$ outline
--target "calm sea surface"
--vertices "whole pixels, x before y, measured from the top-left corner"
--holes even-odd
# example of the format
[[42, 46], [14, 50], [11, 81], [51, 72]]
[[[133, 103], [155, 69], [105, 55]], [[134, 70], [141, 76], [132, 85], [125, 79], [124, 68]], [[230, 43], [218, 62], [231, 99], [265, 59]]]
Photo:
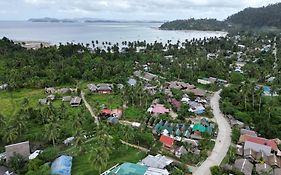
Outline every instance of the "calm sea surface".
[[53, 44], [70, 42], [81, 43], [91, 43], [92, 40], [106, 41], [114, 43], [118, 42], [127, 41], [135, 41], [139, 40], [141, 41], [145, 40], [148, 42], [160, 41], [164, 43], [168, 40], [172, 40], [172, 42], [176, 42], [178, 40], [183, 41], [187, 39], [197, 38], [212, 37], [216, 36], [218, 37], [227, 35], [223, 32], [188, 31], [162, 31], [157, 29], [162, 23], [112, 23], [108, 22], [86, 23], [38, 23], [22, 21], [0, 21], [0, 37], [7, 37], [10, 39], [22, 41], [42, 41], [49, 42]]

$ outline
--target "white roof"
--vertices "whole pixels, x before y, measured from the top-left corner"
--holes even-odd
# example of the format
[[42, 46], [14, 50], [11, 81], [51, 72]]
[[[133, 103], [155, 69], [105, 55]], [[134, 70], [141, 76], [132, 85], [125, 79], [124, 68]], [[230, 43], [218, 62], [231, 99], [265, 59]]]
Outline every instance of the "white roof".
[[147, 171], [146, 171], [144, 175], [169, 175], [169, 173], [166, 169], [162, 169], [154, 168], [149, 167]]
[[164, 168], [173, 162], [173, 161], [169, 159], [164, 156], [158, 154], [158, 155], [155, 156], [149, 155], [144, 159], [140, 162], [149, 167], [155, 168], [159, 168], [162, 169]]
[[132, 125], [134, 127], [140, 127], [141, 125], [141, 123], [135, 122], [133, 122]]
[[271, 147], [266, 145], [263, 145], [248, 141], [246, 141], [244, 145], [244, 150], [249, 149], [251, 149], [257, 152], [261, 152], [261, 151], [265, 153], [266, 157], [267, 156], [271, 155]]
[[29, 156], [29, 160], [35, 159], [42, 151], [41, 150], [37, 150]]

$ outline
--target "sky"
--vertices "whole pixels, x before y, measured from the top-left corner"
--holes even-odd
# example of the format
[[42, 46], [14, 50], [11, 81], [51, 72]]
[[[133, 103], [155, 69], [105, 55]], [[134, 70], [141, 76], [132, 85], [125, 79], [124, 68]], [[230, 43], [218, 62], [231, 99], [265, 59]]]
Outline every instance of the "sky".
[[278, 2], [281, 2], [281, 0], [0, 0], [0, 20], [26, 20], [30, 18], [37, 18], [50, 17], [63, 19], [66, 18], [83, 18], [87, 17], [100, 19], [133, 20], [159, 20], [164, 21], [177, 19], [200, 18], [215, 18], [222, 20], [235, 13], [248, 7], [259, 7]]

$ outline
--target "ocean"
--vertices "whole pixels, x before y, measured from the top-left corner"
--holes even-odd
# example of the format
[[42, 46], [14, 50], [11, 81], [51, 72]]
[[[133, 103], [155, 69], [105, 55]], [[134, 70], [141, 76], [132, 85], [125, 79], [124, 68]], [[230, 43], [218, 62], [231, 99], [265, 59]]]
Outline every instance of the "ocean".
[[227, 34], [224, 32], [210, 31], [167, 31], [159, 30], [158, 27], [162, 24], [160, 23], [129, 22], [109, 22], [81, 23], [78, 22], [74, 23], [55, 23], [39, 22], [17, 21], [0, 21], [0, 37], [6, 37], [13, 40], [22, 41], [41, 41], [48, 42], [52, 44], [64, 43], [69, 42], [89, 44], [93, 41], [117, 43], [116, 42], [122, 43], [120, 42], [125, 41], [143, 41], [145, 40], [150, 43], [156, 41], [166, 43], [169, 39], [174, 43], [179, 40], [181, 41], [190, 40], [194, 38], [215, 37], [225, 36]]

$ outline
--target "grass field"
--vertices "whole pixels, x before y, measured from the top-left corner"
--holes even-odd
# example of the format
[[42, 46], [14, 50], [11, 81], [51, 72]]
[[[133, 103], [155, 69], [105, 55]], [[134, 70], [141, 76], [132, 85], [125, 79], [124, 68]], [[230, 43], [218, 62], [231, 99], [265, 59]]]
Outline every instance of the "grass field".
[[30, 106], [34, 107], [38, 106], [38, 101], [41, 97], [42, 98], [46, 97], [46, 94], [45, 94], [43, 89], [21, 89], [21, 90], [9, 92], [7, 91], [0, 91], [0, 113], [6, 116], [10, 116], [14, 114], [20, 109], [25, 98], [27, 98]]
[[125, 110], [123, 118], [130, 121], [142, 121], [142, 118], [145, 114], [145, 109], [143, 109], [143, 110], [136, 107], [129, 107]]
[[89, 104], [93, 107], [99, 107], [104, 104], [107, 108], [112, 109], [117, 108], [121, 108], [122, 106], [122, 101], [121, 96], [113, 94], [100, 94], [96, 93], [94, 94], [90, 94], [86, 97]]
[[[118, 150], [114, 150], [112, 154], [110, 155], [110, 159], [108, 163], [107, 168], [102, 171], [104, 171], [119, 163], [125, 162], [129, 162], [136, 163], [142, 159], [146, 156], [146, 154], [135, 149], [131, 148], [126, 148], [126, 146], [122, 145]], [[98, 172], [97, 168], [90, 165], [89, 158], [89, 154], [85, 154], [83, 155], [74, 157], [73, 162], [72, 170], [72, 174], [77, 175], [94, 175], [98, 174]]]

